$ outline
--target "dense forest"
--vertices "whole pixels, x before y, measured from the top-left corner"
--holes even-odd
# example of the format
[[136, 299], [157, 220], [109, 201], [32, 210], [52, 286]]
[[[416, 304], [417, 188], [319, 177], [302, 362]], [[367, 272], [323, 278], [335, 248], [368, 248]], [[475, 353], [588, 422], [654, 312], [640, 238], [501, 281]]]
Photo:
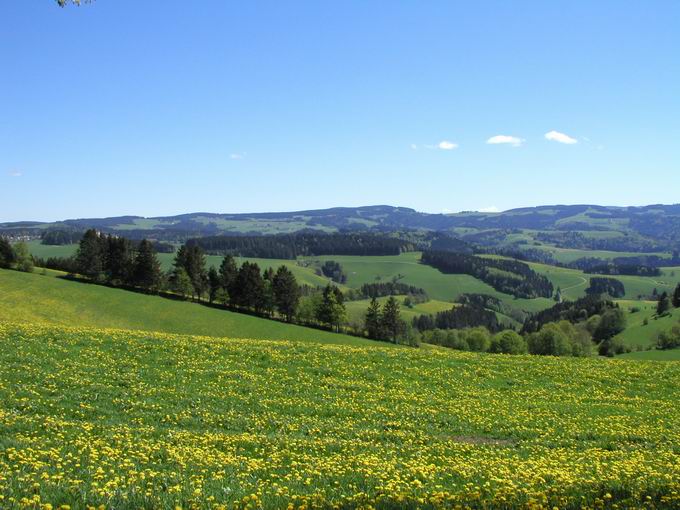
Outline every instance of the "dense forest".
[[208, 253], [215, 254], [230, 254], [246, 257], [288, 259], [293, 259], [299, 256], [343, 255], [371, 256], [376, 255], [396, 255], [409, 251], [413, 251], [417, 248], [412, 242], [385, 235], [364, 233], [334, 233], [330, 234], [306, 232], [292, 235], [254, 236], [215, 236], [192, 239], [187, 243], [199, 246]]
[[482, 326], [493, 333], [505, 329], [498, 321], [496, 314], [492, 311], [473, 305], [462, 304], [453, 307], [449, 310], [439, 312], [435, 315], [421, 315], [413, 319], [413, 327], [422, 332], [423, 331], [434, 329], [461, 329]]
[[574, 323], [587, 319], [595, 315], [601, 315], [606, 309], [614, 307], [614, 303], [610, 300], [604, 299], [598, 294], [583, 297], [573, 301], [565, 301], [556, 304], [552, 307], [535, 313], [528, 317], [523, 326], [522, 333], [529, 333], [539, 331], [544, 324], [564, 320]]
[[425, 251], [422, 256], [422, 262], [438, 269], [443, 273], [458, 274], [467, 274], [479, 279], [490, 285], [498, 291], [521, 298], [551, 297], [553, 293], [553, 285], [546, 277], [535, 272], [527, 264], [514, 260], [506, 259], [486, 258], [458, 253], [431, 251]]
[[602, 294], [610, 296], [614, 298], [621, 298], [625, 296], [625, 288], [623, 283], [619, 280], [613, 278], [599, 277], [592, 277], [590, 280], [590, 284], [586, 291], [587, 294], [595, 295]]

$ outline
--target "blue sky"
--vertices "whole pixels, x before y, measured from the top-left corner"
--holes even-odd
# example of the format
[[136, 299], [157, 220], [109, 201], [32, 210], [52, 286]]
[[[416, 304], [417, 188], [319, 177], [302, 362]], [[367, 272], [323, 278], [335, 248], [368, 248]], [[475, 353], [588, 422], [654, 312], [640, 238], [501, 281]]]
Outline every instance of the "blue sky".
[[89, 6], [60, 9], [50, 0], [6, 2], [0, 14], [0, 221], [123, 215], [164, 215], [197, 211], [226, 212], [271, 211], [378, 204], [402, 205], [430, 212], [509, 208], [552, 203], [595, 203], [614, 206], [680, 202], [680, 2], [482, 2], [425, 1], [259, 2], [128, 0], [98, 0]]

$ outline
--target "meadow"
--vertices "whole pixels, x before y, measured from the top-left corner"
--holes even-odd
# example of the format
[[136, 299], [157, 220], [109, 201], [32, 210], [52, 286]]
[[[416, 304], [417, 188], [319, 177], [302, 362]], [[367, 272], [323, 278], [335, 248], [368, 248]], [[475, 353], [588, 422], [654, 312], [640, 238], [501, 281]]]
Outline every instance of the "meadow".
[[676, 508], [680, 503], [680, 414], [678, 407], [680, 363], [471, 354], [441, 349], [398, 349], [275, 341], [226, 339], [128, 331], [1, 323], [0, 328], [0, 503], [3, 508], [156, 508], [160, 509], [321, 508], [560, 508]]
[[269, 339], [292, 339], [303, 341], [342, 343], [357, 345], [372, 345], [374, 341], [274, 321], [239, 313], [216, 309], [189, 302], [180, 301], [97, 285], [65, 280], [57, 277], [60, 273], [51, 271], [46, 276], [36, 272], [32, 274], [0, 269], [0, 320], [37, 324], [56, 324], [111, 328], [118, 328], [175, 333]]

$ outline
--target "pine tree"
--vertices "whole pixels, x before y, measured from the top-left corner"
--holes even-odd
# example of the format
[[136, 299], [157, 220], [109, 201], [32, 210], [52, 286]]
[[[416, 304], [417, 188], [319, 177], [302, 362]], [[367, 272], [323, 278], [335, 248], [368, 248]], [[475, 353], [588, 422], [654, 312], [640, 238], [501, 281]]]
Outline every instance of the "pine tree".
[[127, 283], [131, 283], [132, 274], [134, 267], [133, 249], [132, 244], [128, 239], [109, 235], [103, 240], [102, 245], [105, 249], [103, 256], [103, 270], [107, 281], [115, 285]]
[[382, 316], [380, 304], [375, 297], [373, 297], [366, 311], [364, 324], [368, 337], [377, 340], [383, 339], [382, 322]]
[[136, 286], [151, 292], [156, 292], [160, 290], [162, 279], [161, 268], [152, 243], [145, 239], [141, 241], [135, 258], [133, 264], [131, 279], [131, 283]]
[[396, 343], [399, 335], [403, 329], [402, 322], [400, 315], [399, 303], [397, 301], [393, 296], [390, 296], [383, 306], [382, 317], [381, 323], [386, 335], [391, 341]]
[[103, 244], [102, 239], [97, 231], [93, 229], [89, 229], [85, 233], [80, 241], [78, 250], [75, 258], [76, 262], [76, 266], [78, 273], [95, 281], [101, 279], [103, 268]]
[[242, 264], [238, 272], [236, 280], [233, 286], [233, 292], [230, 294], [232, 303], [238, 306], [256, 311], [261, 312], [264, 306], [264, 281], [258, 265], [247, 261]]
[[235, 260], [233, 256], [227, 254], [222, 261], [219, 270], [219, 274], [222, 287], [227, 294], [230, 295], [234, 292], [234, 287], [238, 274], [238, 268]]
[[300, 289], [296, 279], [292, 272], [286, 266], [282, 265], [278, 269], [273, 278], [273, 286], [274, 300], [277, 311], [285, 318], [287, 322], [292, 322], [296, 313], [300, 298]]
[[207, 276], [205, 255], [201, 247], [195, 244], [185, 244], [179, 248], [174, 261], [174, 269], [176, 273], [180, 268], [185, 270], [192, 284], [192, 298], [197, 296], [200, 299], [208, 286], [208, 276]]
[[14, 251], [9, 241], [5, 238], [0, 236], [0, 268], [10, 268], [15, 261]]
[[221, 288], [221, 282], [219, 274], [215, 268], [211, 266], [208, 272], [209, 299], [209, 303], [213, 303], [216, 299], [218, 292]]
[[181, 296], [185, 298], [193, 295], [194, 291], [193, 285], [191, 279], [186, 271], [182, 266], [173, 271], [170, 281], [172, 290]]
[[664, 314], [670, 309], [671, 303], [669, 298], [667, 292], [664, 291], [660, 296], [657, 305], [657, 315], [661, 316]]
[[315, 313], [316, 319], [322, 324], [326, 325], [339, 331], [340, 325], [346, 316], [346, 312], [344, 304], [344, 299], [340, 290], [336, 287], [329, 284], [324, 290], [322, 294], [322, 298], [316, 308]]
[[673, 296], [672, 303], [675, 308], [680, 308], [680, 284], [678, 284], [675, 289], [674, 292]]

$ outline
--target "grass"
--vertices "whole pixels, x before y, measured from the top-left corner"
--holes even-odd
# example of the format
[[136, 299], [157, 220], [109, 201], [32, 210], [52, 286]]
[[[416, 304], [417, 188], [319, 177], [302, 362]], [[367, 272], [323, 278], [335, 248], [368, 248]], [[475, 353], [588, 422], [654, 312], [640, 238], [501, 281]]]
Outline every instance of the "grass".
[[470, 508], [677, 508], [680, 503], [680, 385], [680, 363], [471, 354], [437, 349], [402, 349], [194, 337], [154, 333], [0, 323], [0, 499], [3, 508], [40, 508], [40, 503], [82, 510], [88, 505], [110, 508], [198, 509], [361, 508], [395, 509]]
[[[656, 345], [656, 341], [659, 333], [669, 330], [680, 320], [680, 309], [671, 309], [667, 316], [659, 317], [656, 316], [656, 307], [657, 303], [652, 301], [641, 301], [618, 300], [619, 305], [628, 312], [626, 315], [627, 319], [627, 327], [618, 337], [622, 339], [626, 345], [634, 349], [647, 349], [648, 347]], [[638, 308], [639, 311], [633, 313], [629, 312], [634, 308]], [[643, 324], [646, 319], [647, 325]]]
[[215, 309], [193, 303], [174, 300], [96, 285], [70, 281], [53, 277], [58, 272], [51, 272], [45, 276], [38, 273], [30, 274], [7, 270], [0, 270], [0, 320], [39, 324], [55, 324], [127, 329], [215, 336], [228, 336], [236, 338], [289, 339], [301, 341], [340, 343], [355, 345], [371, 345], [375, 342], [354, 337], [282, 323], [238, 313]]
[[680, 349], [676, 348], [677, 349], [665, 350], [653, 350], [632, 352], [619, 356], [619, 358], [630, 360], [644, 360], [667, 361], [680, 361]]
[[[449, 310], [455, 305], [451, 303], [435, 300], [431, 300], [425, 303], [415, 304], [411, 309], [402, 304], [406, 296], [394, 296], [400, 304], [401, 318], [410, 323], [414, 317], [424, 314], [436, 314], [437, 312]], [[349, 323], [363, 323], [364, 317], [371, 300], [366, 298], [365, 300], [347, 301], [345, 304]], [[389, 297], [383, 297], [377, 299], [382, 305]]]

